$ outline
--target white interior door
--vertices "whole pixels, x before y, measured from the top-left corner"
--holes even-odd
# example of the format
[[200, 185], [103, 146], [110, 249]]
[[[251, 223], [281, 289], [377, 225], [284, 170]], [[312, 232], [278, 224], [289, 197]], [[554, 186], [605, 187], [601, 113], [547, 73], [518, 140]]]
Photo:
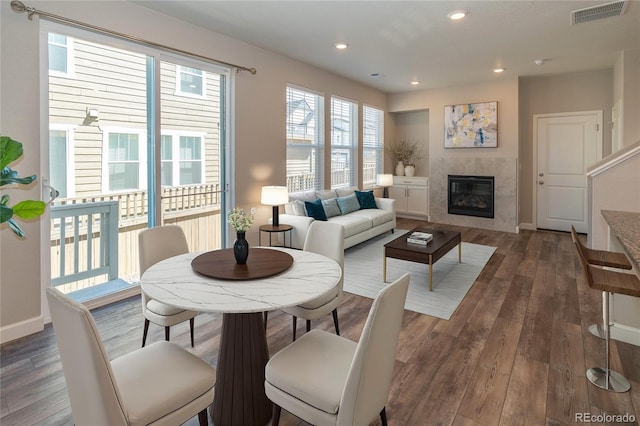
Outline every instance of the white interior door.
[[534, 117], [537, 143], [537, 172], [536, 176], [537, 200], [537, 227], [551, 230], [569, 231], [572, 224], [581, 233], [587, 233], [587, 205], [588, 201], [586, 175], [586, 169], [601, 157], [601, 134], [602, 112], [593, 112], [558, 114], [547, 114]]

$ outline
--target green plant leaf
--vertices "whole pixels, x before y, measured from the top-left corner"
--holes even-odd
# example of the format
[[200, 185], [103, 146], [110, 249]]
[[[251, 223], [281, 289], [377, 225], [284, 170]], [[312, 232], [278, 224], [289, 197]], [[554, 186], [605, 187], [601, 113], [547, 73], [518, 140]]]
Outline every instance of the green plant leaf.
[[23, 154], [23, 147], [21, 143], [14, 140], [9, 137], [5, 136], [0, 136], [0, 169], [4, 169], [7, 165], [21, 157]]
[[13, 206], [13, 211], [14, 215], [24, 219], [29, 219], [38, 217], [44, 213], [46, 205], [43, 201], [26, 200], [21, 202], [20, 202]]
[[4, 204], [0, 204], [0, 223], [3, 223], [8, 221], [12, 218], [13, 214], [13, 209], [9, 207]]
[[37, 177], [36, 175], [27, 176], [22, 178], [18, 177], [18, 172], [13, 170], [6, 166], [0, 173], [0, 186], [17, 183], [18, 184], [29, 184], [33, 182]]

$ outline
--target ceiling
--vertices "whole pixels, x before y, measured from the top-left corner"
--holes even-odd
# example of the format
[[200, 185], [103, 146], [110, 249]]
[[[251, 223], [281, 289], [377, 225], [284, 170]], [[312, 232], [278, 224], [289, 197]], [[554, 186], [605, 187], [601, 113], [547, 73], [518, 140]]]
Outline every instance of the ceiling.
[[[640, 49], [640, 0], [630, 0], [623, 15], [573, 25], [569, 24], [571, 11], [603, 4], [607, 1], [378, 1], [229, 1], [175, 0], [151, 1], [139, 0], [134, 2], [142, 6], [213, 31], [312, 65], [390, 93], [492, 81], [497, 79], [544, 75], [611, 68], [622, 50]], [[460, 21], [449, 21], [446, 14], [457, 9], [468, 10], [468, 16]], [[337, 42], [346, 42], [350, 46], [341, 52], [334, 47]], [[499, 75], [492, 71], [500, 66], [506, 70]], [[536, 59], [543, 59], [545, 64], [535, 65]], [[420, 84], [412, 87], [411, 80], [419, 80]]]

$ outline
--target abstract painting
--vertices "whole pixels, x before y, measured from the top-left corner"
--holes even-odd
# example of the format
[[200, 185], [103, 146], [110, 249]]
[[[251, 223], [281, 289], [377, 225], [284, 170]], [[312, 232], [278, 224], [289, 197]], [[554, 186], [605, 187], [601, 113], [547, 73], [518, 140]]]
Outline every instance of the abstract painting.
[[464, 148], [487, 147], [497, 147], [497, 102], [474, 103], [445, 106], [444, 114], [445, 130], [445, 148]]

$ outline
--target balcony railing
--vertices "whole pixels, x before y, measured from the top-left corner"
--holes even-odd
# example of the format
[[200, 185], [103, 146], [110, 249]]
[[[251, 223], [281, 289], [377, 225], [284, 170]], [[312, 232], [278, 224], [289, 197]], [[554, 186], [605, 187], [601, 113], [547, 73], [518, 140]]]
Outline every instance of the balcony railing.
[[[146, 191], [134, 191], [127, 193], [105, 194], [56, 200], [51, 209], [51, 259], [52, 285], [58, 286], [64, 293], [79, 290], [119, 278], [131, 282], [139, 280], [137, 238], [140, 231], [148, 227], [148, 195]], [[161, 196], [164, 223], [178, 224], [184, 229], [190, 249], [194, 251], [212, 250], [221, 246], [220, 206], [221, 194], [218, 184], [178, 187], [163, 187]]]
[[[294, 173], [286, 176], [286, 185], [290, 193], [291, 192], [304, 191], [304, 190], [315, 189], [316, 183], [316, 175], [312, 173]], [[347, 186], [350, 181], [351, 173], [349, 169], [346, 168], [331, 172], [331, 182], [338, 186]], [[375, 185], [376, 181], [376, 169], [375, 164], [365, 164], [363, 168], [363, 187], [369, 187]]]

